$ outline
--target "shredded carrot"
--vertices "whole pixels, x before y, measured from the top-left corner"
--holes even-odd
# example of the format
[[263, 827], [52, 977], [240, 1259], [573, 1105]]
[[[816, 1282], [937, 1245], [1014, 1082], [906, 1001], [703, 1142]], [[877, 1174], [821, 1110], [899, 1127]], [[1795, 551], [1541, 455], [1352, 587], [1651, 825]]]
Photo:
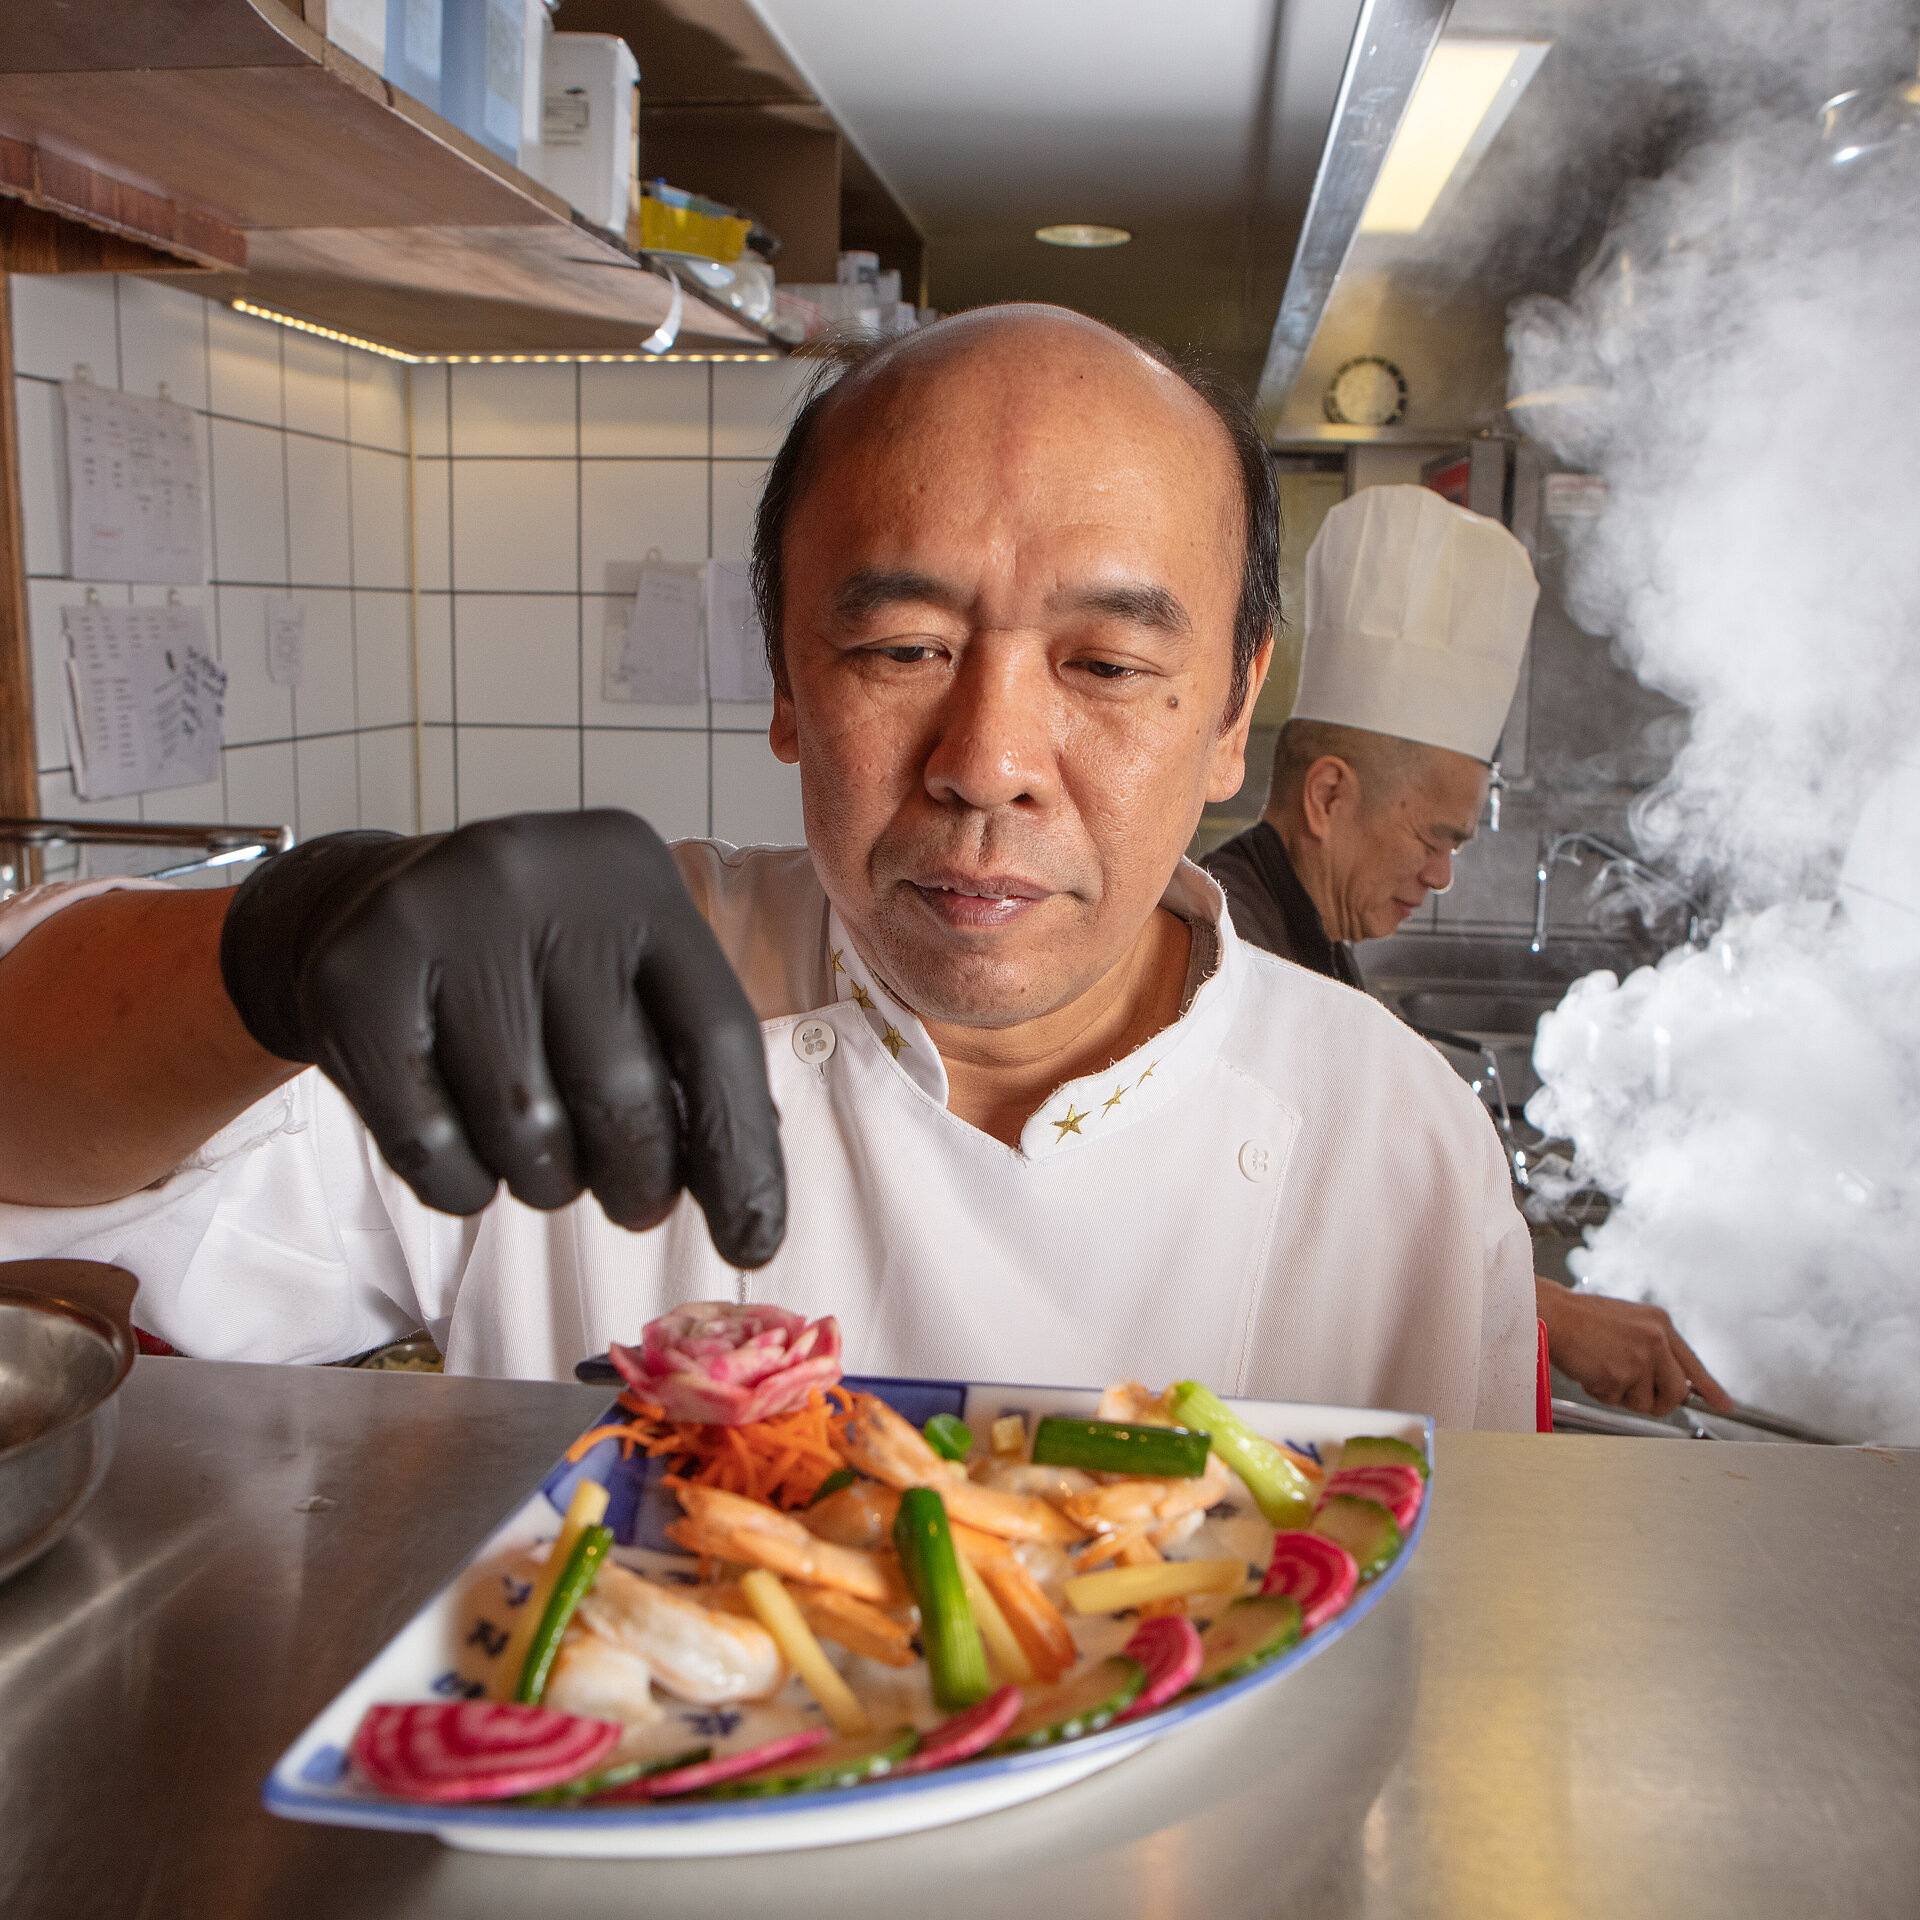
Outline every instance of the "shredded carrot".
[[852, 1411], [850, 1395], [838, 1387], [811, 1393], [805, 1407], [736, 1428], [695, 1422], [668, 1422], [661, 1408], [626, 1390], [619, 1404], [633, 1418], [591, 1429], [571, 1446], [567, 1459], [575, 1461], [608, 1437], [619, 1437], [624, 1457], [638, 1451], [664, 1460], [671, 1470], [689, 1480], [791, 1510], [809, 1503], [824, 1480], [847, 1464], [834, 1442], [832, 1421]]

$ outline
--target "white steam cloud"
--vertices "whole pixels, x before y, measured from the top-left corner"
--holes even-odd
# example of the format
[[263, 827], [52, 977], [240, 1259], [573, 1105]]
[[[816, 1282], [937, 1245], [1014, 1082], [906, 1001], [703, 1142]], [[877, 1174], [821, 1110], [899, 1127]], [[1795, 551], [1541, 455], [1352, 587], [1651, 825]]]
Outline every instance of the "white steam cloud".
[[1612, 1195], [1613, 1211], [1572, 1265], [1595, 1291], [1661, 1301], [1734, 1395], [1850, 1437], [1920, 1442], [1920, 375], [1920, 110], [1884, 93], [1862, 121], [1868, 150], [1841, 164], [1800, 97], [1810, 49], [1786, 30], [1802, 9], [1778, 8], [1783, 38], [1744, 73], [1741, 110], [1669, 173], [1624, 195], [1607, 239], [1569, 300], [1524, 302], [1509, 325], [1512, 394], [1561, 394], [1521, 417], [1560, 459], [1608, 479], [1608, 506], [1569, 556], [1570, 610], [1592, 632], [1608, 634], [1642, 680], [1690, 709], [1690, 730], [1670, 773], [1633, 814], [1640, 847], [1728, 915], [1713, 941], [1618, 982], [1604, 973], [1580, 982], [1540, 1028], [1532, 1122], [1575, 1143], [1575, 1174]]

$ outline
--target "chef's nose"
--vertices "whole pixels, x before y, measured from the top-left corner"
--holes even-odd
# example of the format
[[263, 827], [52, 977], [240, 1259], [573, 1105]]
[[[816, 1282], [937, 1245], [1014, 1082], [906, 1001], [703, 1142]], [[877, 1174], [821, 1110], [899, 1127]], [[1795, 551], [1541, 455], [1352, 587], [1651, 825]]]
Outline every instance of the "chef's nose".
[[1454, 849], [1444, 849], [1430, 855], [1418, 871], [1417, 877], [1422, 885], [1433, 893], [1444, 894], [1450, 890], [1453, 880], [1453, 867]]
[[981, 635], [969, 641], [940, 709], [937, 735], [925, 766], [925, 786], [935, 797], [983, 810], [1023, 802], [1047, 804], [1057, 796], [1059, 780], [1052, 723], [1052, 679], [1045, 648], [1024, 644], [1013, 635]]

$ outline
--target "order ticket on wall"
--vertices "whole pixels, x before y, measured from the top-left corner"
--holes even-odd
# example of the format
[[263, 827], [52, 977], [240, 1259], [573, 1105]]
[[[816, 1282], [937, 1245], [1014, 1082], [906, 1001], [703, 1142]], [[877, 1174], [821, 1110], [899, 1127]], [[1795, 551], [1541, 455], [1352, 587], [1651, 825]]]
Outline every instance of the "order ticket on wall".
[[198, 609], [179, 607], [108, 607], [89, 605], [62, 608], [67, 653], [65, 718], [75, 789], [84, 800], [105, 800], [143, 791], [204, 784], [218, 774], [227, 673], [209, 654], [204, 616]]
[[81, 580], [201, 585], [205, 579], [205, 500], [194, 413], [167, 400], [126, 394], [77, 380], [62, 383], [67, 438], [73, 578]]

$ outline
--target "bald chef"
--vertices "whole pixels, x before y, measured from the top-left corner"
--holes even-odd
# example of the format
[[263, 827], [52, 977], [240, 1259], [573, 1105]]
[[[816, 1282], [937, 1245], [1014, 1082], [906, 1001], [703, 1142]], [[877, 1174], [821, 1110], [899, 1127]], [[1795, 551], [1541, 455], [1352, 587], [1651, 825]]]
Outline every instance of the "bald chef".
[[772, 750], [799, 769], [807, 846], [788, 850], [663, 845], [630, 814], [522, 815], [428, 837], [327, 835], [266, 863], [236, 890], [30, 893], [5, 910], [0, 1002], [0, 1251], [117, 1260], [140, 1276], [143, 1325], [201, 1357], [325, 1361], [426, 1325], [457, 1372], [553, 1377], [680, 1301], [739, 1296], [839, 1316], [856, 1371], [1073, 1382], [1199, 1377], [1233, 1393], [1417, 1409], [1445, 1423], [1531, 1428], [1535, 1331], [1528, 1240], [1488, 1118], [1437, 1053], [1366, 997], [1242, 945], [1213, 883], [1181, 857], [1205, 801], [1234, 793], [1275, 618], [1277, 521], [1268, 462], [1246, 411], [1100, 325], [1053, 308], [977, 311], [865, 350], [801, 409], [769, 474], [754, 538], [757, 585], [777, 681]]
[[[1350, 943], [1390, 935], [1432, 893], [1449, 889], [1454, 854], [1474, 836], [1539, 593], [1526, 549], [1502, 526], [1415, 485], [1364, 489], [1329, 512], [1307, 555], [1302, 670], [1292, 716], [1278, 738], [1267, 806], [1261, 821], [1207, 855], [1204, 864], [1224, 890], [1240, 937], [1327, 977], [1363, 985]], [[1541, 1279], [1535, 1299], [1555, 1363], [1603, 1401], [1664, 1415], [1696, 1388], [1715, 1406], [1731, 1404], [1659, 1307], [1580, 1293]]]

